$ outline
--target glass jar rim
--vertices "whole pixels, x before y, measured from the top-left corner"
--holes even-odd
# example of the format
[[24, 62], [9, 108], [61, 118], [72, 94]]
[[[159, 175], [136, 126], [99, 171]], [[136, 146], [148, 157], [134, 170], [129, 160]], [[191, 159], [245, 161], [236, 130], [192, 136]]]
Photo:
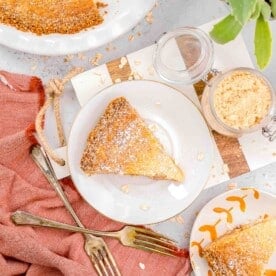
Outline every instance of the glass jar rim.
[[[156, 48], [154, 52], [153, 59], [153, 64], [155, 69], [161, 78], [171, 83], [187, 84], [193, 84], [197, 82], [207, 75], [211, 69], [213, 65], [214, 57], [214, 49], [213, 44], [211, 40], [207, 34], [199, 28], [191, 27], [182, 27], [170, 32], [164, 34], [157, 42]], [[200, 54], [196, 61], [192, 65], [188, 66], [184, 69], [174, 70], [167, 66], [162, 60], [161, 56], [161, 52], [163, 48], [171, 39], [175, 39], [185, 35], [189, 35], [196, 39], [200, 44]], [[184, 58], [182, 57], [185, 62]]]
[[[251, 133], [257, 130], [261, 127], [265, 125], [269, 122], [275, 111], [275, 106], [276, 96], [273, 88], [269, 80], [259, 71], [255, 69], [247, 67], [238, 67], [226, 71], [218, 75], [210, 81], [209, 86], [210, 91], [209, 94], [209, 101], [211, 112], [214, 117], [220, 125], [228, 131], [233, 133], [237, 135], [249, 133]], [[220, 119], [215, 110], [214, 103], [214, 93], [217, 86], [225, 77], [231, 74], [236, 71], [245, 71], [250, 72], [256, 75], [264, 80], [266, 84], [269, 88], [269, 90], [271, 98], [271, 103], [267, 113], [265, 117], [259, 123], [254, 126], [250, 128], [242, 128], [240, 129], [234, 128], [226, 124]]]

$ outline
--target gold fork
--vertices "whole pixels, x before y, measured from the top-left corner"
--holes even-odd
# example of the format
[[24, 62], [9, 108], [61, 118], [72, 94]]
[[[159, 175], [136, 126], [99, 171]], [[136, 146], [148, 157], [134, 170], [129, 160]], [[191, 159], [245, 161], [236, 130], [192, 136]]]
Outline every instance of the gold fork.
[[[121, 275], [113, 257], [106, 244], [102, 238], [96, 237], [91, 234], [87, 233], [83, 233], [85, 239], [85, 243], [84, 248], [92, 263], [99, 276], [106, 276], [110, 275], [114, 276]], [[41, 147], [37, 145], [33, 147], [31, 153], [31, 157], [41, 170], [44, 175], [48, 180], [60, 198], [78, 226], [84, 229], [84, 227], [71, 205], [58, 180], [49, 159], [47, 155]]]
[[11, 217], [14, 223], [18, 225], [28, 225], [46, 227], [66, 230], [74, 232], [79, 232], [87, 234], [91, 234], [100, 237], [109, 237], [118, 239], [123, 245], [136, 248], [171, 256], [187, 256], [187, 251], [183, 250], [177, 248], [175, 242], [162, 235], [151, 230], [140, 227], [128, 226], [124, 226], [121, 230], [117, 231], [109, 232], [92, 230], [78, 227], [55, 221], [31, 214], [27, 212], [21, 211], [15, 211]]

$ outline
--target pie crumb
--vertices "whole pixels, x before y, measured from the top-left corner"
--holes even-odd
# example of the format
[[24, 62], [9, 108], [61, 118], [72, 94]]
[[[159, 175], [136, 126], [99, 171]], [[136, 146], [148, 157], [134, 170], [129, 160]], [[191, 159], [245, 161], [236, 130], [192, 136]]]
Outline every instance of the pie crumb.
[[78, 55], [77, 55], [80, 60], [83, 60], [87, 57], [82, 53], [78, 53]]
[[140, 209], [144, 211], [146, 211], [150, 209], [150, 207], [146, 204], [142, 204], [141, 206], [140, 204]]
[[120, 83], [122, 81], [120, 80], [122, 79], [118, 78], [114, 80], [114, 83]]
[[134, 64], [136, 65], [140, 65], [141, 63], [141, 61], [139, 60], [134, 60]]
[[130, 34], [132, 35], [129, 35], [128, 39], [129, 41], [133, 41], [134, 39], [134, 35]]
[[74, 56], [71, 54], [70, 54], [66, 55], [66, 57], [64, 58], [64, 62], [70, 62], [73, 58]]
[[120, 188], [120, 190], [126, 194], [130, 193], [129, 192], [129, 187], [126, 183], [124, 186], [123, 184]]
[[229, 169], [228, 165], [224, 163], [223, 166], [223, 173], [229, 173], [230, 170]]
[[182, 216], [180, 215], [178, 215], [174, 217], [174, 222], [178, 223], [179, 224], [184, 224], [184, 220]]
[[31, 71], [35, 71], [37, 68], [37, 64], [35, 64], [31, 67]]
[[103, 58], [103, 55], [100, 53], [96, 53], [94, 57], [90, 60], [90, 63], [95, 66], [98, 66], [99, 65], [99, 61]]
[[139, 261], [139, 265], [140, 269], [144, 270], [145, 268], [145, 264], [140, 262]]
[[200, 161], [202, 161], [204, 158], [205, 157], [203, 152], [199, 152], [197, 156], [197, 160]]
[[[120, 61], [120, 63], [119, 67], [121, 68], [123, 68], [127, 63], [128, 62], [126, 57], [122, 57]], [[120, 67], [120, 66], [121, 66], [122, 67]]]
[[148, 12], [145, 18], [145, 19], [148, 24], [152, 24], [153, 22], [153, 14], [151, 10], [150, 12]]
[[154, 68], [152, 67], [154, 66], [149, 66], [147, 70], [148, 70], [148, 74], [151, 76], [153, 76], [155, 72]]
[[228, 190], [236, 189], [238, 185], [236, 184], [238, 183], [231, 182], [233, 183], [229, 183], [228, 186]]
[[152, 132], [156, 132], [158, 129], [157, 125], [155, 124], [149, 124], [148, 127]]

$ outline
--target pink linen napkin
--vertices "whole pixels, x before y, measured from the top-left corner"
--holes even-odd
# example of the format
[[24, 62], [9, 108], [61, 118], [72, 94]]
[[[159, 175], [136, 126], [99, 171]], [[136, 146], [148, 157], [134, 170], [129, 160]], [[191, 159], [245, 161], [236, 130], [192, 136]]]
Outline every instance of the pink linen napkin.
[[[0, 71], [0, 275], [12, 275], [25, 274], [29, 276], [34, 275], [75, 275], [79, 276], [90, 275], [96, 275], [92, 265], [83, 248], [84, 239], [81, 234], [58, 230], [13, 225], [10, 219], [11, 212], [21, 209], [42, 216], [70, 224], [74, 224], [73, 220], [52, 188], [30, 157], [29, 152], [30, 148], [36, 141], [32, 134], [34, 129], [33, 124], [36, 115], [44, 100], [44, 91], [41, 81], [37, 78]], [[189, 275], [189, 261], [185, 258], [164, 257], [159, 255], [124, 247], [117, 240], [107, 239], [108, 245], [116, 260], [123, 275]], [[122, 225], [99, 214], [85, 202], [76, 191], [70, 179], [63, 180], [63, 186], [69, 199], [84, 225], [90, 229], [111, 230], [120, 229]]]

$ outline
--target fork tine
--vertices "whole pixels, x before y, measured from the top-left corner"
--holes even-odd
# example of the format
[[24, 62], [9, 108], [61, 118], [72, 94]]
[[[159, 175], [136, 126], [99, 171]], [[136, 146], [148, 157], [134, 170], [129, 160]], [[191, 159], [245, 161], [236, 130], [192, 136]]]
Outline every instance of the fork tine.
[[167, 237], [166, 236], [149, 229], [139, 228], [135, 227], [134, 229], [136, 233], [144, 234], [148, 236], [154, 237], [158, 239], [163, 239], [174, 244], [176, 244], [176, 241]]
[[99, 265], [101, 271], [103, 271], [103, 275], [108, 276], [108, 273], [105, 266], [103, 262], [103, 259], [101, 254], [98, 250], [97, 254], [94, 253], [95, 258], [96, 258]]
[[99, 263], [98, 258], [95, 254], [89, 255], [93, 258], [90, 258], [91, 262], [92, 260], [93, 266], [95, 269], [98, 275], [99, 276], [104, 276], [102, 273], [100, 268], [98, 264]]
[[94, 267], [96, 270], [98, 275], [100, 276], [104, 276], [101, 271], [98, 264], [96, 262], [94, 263]]
[[110, 265], [111, 262], [111, 268], [115, 269], [111, 271], [114, 273], [115, 272], [114, 276], [115, 275], [121, 276], [121, 274], [116, 264], [114, 259], [109, 251], [110, 250], [106, 247], [105, 246], [104, 250], [106, 258]]
[[105, 265], [112, 276], [116, 276], [114, 273], [113, 269], [107, 257], [103, 257], [105, 258], [103, 260]]
[[150, 242], [151, 241], [144, 240], [140, 240], [142, 239], [138, 240], [138, 239], [134, 241], [135, 244], [139, 243], [150, 248], [154, 248], [160, 250], [158, 249], [163, 250], [168, 252], [175, 253], [176, 251], [176, 247], [174, 248], [170, 247], [172, 248], [166, 246]]
[[102, 248], [102, 250], [100, 251], [103, 258], [103, 260], [105, 264], [110, 272], [112, 276], [116, 276], [114, 272], [113, 268], [107, 255], [107, 253], [105, 249], [106, 248]]
[[153, 243], [155, 244], [162, 245], [164, 246], [173, 248], [174, 246], [176, 249], [177, 245], [177, 244], [171, 240], [169, 239], [163, 239], [157, 238], [150, 236], [142, 234], [137, 234], [136, 233], [135, 238], [144, 240], [148, 240], [148, 241]]
[[177, 256], [169, 252], [161, 250], [159, 250], [155, 248], [150, 247], [135, 243], [134, 246], [135, 248], [145, 250], [151, 252], [160, 253], [158, 254], [165, 255], [175, 257]]

